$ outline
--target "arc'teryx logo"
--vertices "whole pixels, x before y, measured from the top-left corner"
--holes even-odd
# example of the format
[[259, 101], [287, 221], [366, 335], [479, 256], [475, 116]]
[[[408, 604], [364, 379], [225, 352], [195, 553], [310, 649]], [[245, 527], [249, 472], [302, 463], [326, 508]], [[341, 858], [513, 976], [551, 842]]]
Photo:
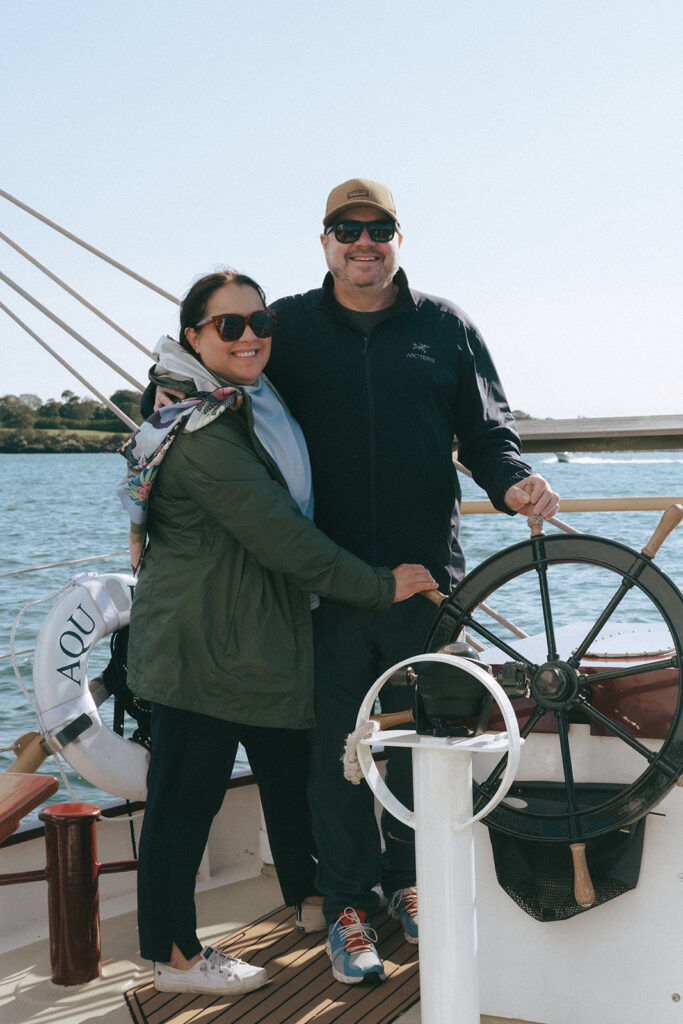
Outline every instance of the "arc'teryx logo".
[[429, 347], [426, 343], [412, 342], [412, 351], [407, 354], [406, 358], [415, 359], [419, 359], [426, 362], [435, 363], [435, 359], [427, 354]]

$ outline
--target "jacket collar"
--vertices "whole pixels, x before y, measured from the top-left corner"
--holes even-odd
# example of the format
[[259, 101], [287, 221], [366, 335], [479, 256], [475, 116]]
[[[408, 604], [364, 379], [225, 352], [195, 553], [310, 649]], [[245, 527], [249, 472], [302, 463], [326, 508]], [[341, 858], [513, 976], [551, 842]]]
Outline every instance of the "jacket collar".
[[[409, 287], [407, 277], [403, 269], [399, 268], [393, 280], [399, 289], [395, 302], [390, 308], [392, 315], [413, 310], [417, 307]], [[328, 271], [323, 282], [320, 303], [321, 307], [336, 311], [344, 309], [334, 296], [334, 280], [332, 274]]]

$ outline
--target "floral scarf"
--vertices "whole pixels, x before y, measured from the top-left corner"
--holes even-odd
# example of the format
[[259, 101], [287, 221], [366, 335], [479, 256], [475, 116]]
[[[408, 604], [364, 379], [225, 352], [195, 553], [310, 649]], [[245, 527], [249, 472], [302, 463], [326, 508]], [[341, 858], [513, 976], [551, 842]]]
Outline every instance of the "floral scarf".
[[128, 462], [126, 478], [117, 486], [117, 493], [131, 520], [129, 545], [133, 570], [137, 571], [145, 544], [148, 503], [151, 488], [161, 463], [176, 437], [183, 432], [193, 432], [202, 428], [222, 414], [227, 409], [239, 409], [244, 397], [236, 387], [222, 385], [211, 392], [206, 392], [169, 406], [165, 406], [153, 413], [125, 443], [120, 450]]

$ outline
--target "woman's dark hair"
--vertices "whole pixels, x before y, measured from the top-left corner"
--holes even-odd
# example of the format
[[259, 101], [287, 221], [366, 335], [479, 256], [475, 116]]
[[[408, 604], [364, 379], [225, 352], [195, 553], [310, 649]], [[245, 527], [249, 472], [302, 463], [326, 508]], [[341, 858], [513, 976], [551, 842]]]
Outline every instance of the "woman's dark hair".
[[198, 359], [199, 357], [186, 338], [185, 329], [189, 327], [194, 328], [198, 322], [204, 318], [207, 304], [212, 294], [219, 289], [228, 284], [233, 284], [251, 287], [258, 293], [265, 308], [266, 302], [265, 293], [259, 284], [251, 278], [232, 269], [226, 269], [199, 278], [191, 287], [182, 302], [180, 309], [180, 321], [179, 342], [182, 347]]

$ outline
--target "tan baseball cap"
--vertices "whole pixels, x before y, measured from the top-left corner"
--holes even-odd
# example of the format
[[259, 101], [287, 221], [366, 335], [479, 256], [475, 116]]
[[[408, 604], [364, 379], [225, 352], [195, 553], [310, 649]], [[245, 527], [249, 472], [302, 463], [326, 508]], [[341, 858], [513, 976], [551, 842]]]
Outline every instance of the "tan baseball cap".
[[367, 207], [375, 209], [387, 215], [398, 223], [395, 204], [391, 191], [386, 185], [364, 178], [353, 178], [339, 185], [332, 190], [328, 197], [323, 224], [325, 229], [345, 211], [357, 207]]

